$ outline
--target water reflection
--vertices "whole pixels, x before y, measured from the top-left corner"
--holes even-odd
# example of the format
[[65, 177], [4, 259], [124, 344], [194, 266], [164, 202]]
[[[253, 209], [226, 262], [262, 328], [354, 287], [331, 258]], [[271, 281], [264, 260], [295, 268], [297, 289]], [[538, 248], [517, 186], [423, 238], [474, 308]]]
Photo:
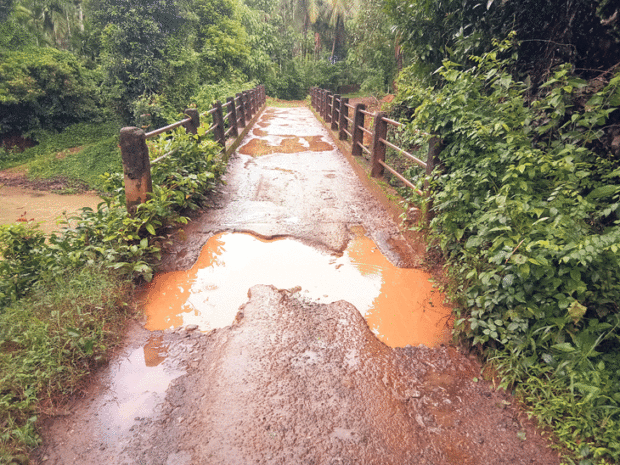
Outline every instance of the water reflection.
[[247, 301], [247, 290], [255, 284], [273, 285], [279, 288], [301, 287], [304, 296], [323, 303], [345, 300], [353, 304], [366, 318], [371, 329], [387, 344], [394, 347], [421, 343], [433, 345], [446, 340], [450, 333], [445, 326], [451, 310], [443, 305], [443, 296], [432, 287], [427, 274], [419, 270], [395, 268], [382, 254], [371, 239], [359, 233], [341, 256], [326, 253], [292, 239], [263, 240], [248, 234], [222, 233], [211, 238], [204, 247], [198, 260], [190, 270], [158, 274], [144, 294], [147, 329], [158, 330], [196, 323], [203, 331], [231, 325], [240, 305]]

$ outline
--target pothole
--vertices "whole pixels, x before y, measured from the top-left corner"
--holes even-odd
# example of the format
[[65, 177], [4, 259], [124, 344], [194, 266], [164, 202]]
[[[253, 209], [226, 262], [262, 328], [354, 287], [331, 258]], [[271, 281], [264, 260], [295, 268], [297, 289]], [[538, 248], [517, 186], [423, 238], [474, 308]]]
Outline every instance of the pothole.
[[385, 343], [393, 347], [422, 344], [433, 346], [448, 340], [450, 335], [448, 322], [452, 311], [443, 304], [444, 296], [431, 286], [429, 275], [420, 270], [397, 268], [386, 259], [370, 238], [355, 230], [357, 235], [341, 255], [325, 252], [291, 238], [266, 240], [244, 233], [220, 233], [210, 238], [191, 270], [157, 274], [142, 294], [143, 306], [147, 319], [146, 330], [162, 330], [193, 324], [206, 331], [231, 325], [241, 305], [246, 302], [248, 289], [257, 284], [273, 285], [282, 289], [299, 288], [301, 296], [322, 303], [344, 300], [354, 305], [366, 319], [371, 330]]

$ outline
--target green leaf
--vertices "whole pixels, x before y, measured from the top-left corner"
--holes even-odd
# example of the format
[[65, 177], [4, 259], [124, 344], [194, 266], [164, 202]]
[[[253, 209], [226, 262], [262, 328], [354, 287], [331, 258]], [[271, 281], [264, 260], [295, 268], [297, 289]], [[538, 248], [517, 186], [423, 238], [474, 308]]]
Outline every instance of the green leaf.
[[156, 233], [155, 229], [151, 223], [147, 223], [146, 225], [146, 229], [152, 236], [156, 235]]

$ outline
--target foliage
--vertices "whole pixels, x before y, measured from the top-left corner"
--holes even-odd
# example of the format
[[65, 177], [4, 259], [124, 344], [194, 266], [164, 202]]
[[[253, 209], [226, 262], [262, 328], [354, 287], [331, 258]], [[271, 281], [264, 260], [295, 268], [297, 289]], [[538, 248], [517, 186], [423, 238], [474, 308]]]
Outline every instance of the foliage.
[[[120, 277], [118, 273], [101, 265], [91, 264], [77, 269], [61, 270], [55, 280], [41, 280], [30, 290], [28, 298], [16, 301], [0, 312], [0, 417], [2, 428], [0, 435], [0, 463], [19, 463], [11, 461], [15, 456], [24, 455], [40, 441], [34, 424], [41, 413], [39, 405], [40, 399], [56, 399], [59, 394], [68, 394], [72, 392], [81, 378], [89, 374], [90, 369], [103, 362], [105, 351], [120, 341], [120, 328], [125, 317], [126, 299], [131, 289], [128, 282]], [[13, 235], [41, 236], [36, 230], [28, 230], [12, 231]], [[54, 403], [48, 402], [47, 409], [52, 408]]]
[[446, 60], [438, 73], [443, 80], [441, 90], [425, 90], [415, 98], [417, 83], [402, 93], [417, 105], [407, 131], [411, 142], [421, 143], [418, 129], [441, 136], [445, 145], [441, 158], [444, 170], [435, 178], [433, 194], [435, 217], [430, 225], [433, 236], [445, 254], [456, 283], [453, 290], [462, 307], [455, 325], [457, 333], [496, 356], [507, 386], [520, 381], [520, 390], [543, 422], [554, 425], [557, 434], [567, 447], [574, 450], [588, 443], [595, 458], [606, 457], [620, 461], [620, 365], [620, 315], [617, 303], [620, 299], [620, 221], [617, 216], [620, 203], [620, 162], [601, 145], [617, 120], [620, 103], [620, 72], [601, 88], [589, 88], [587, 82], [574, 76], [569, 65], [559, 67], [543, 86], [539, 100], [527, 101], [528, 84], [516, 81], [508, 71], [512, 61], [498, 59], [510, 52], [510, 42], [501, 42], [494, 51], [470, 59], [477, 65], [468, 69]]
[[[65, 219], [64, 229], [47, 237], [31, 225], [17, 224], [0, 227], [0, 374], [0, 422], [3, 426], [0, 447], [0, 458], [37, 444], [38, 438], [34, 427], [38, 402], [60, 393], [70, 392], [80, 377], [88, 373], [89, 365], [101, 359], [107, 343], [117, 333], [109, 326], [116, 324], [115, 310], [123, 304], [128, 280], [139, 279], [150, 280], [171, 226], [187, 223], [182, 211], [197, 208], [224, 172], [219, 145], [209, 139], [204, 123], [198, 135], [186, 134], [182, 129], [160, 137], [151, 143], [151, 152], [154, 157], [171, 152], [169, 156], [153, 166], [153, 193], [145, 203], [139, 205], [135, 214], [130, 216], [124, 206], [124, 188], [121, 174], [106, 174], [104, 183], [110, 196], [95, 209], [85, 208], [78, 215]], [[97, 285], [90, 285], [91, 280], [98, 281]]]
[[562, 62], [569, 62], [586, 72], [592, 69], [604, 70], [616, 64], [615, 58], [620, 50], [620, 36], [618, 27], [611, 18], [615, 10], [610, 0], [563, 0], [558, 2], [531, 0], [509, 0], [480, 2], [476, 0], [442, 0], [438, 1], [422, 0], [386, 0], [388, 11], [395, 24], [395, 29], [411, 59], [421, 64], [420, 77], [427, 68], [437, 69], [446, 55], [461, 61], [470, 54], [479, 54], [491, 50], [493, 37], [506, 37], [510, 31], [516, 31], [516, 38], [521, 41], [518, 46], [519, 58], [516, 65], [519, 70], [530, 74], [536, 83], [545, 78], [550, 68]]
[[165, 60], [164, 53], [167, 40], [183, 22], [176, 3], [171, 0], [164, 0], [154, 3], [141, 0], [93, 0], [88, 4], [95, 22], [102, 31], [102, 65], [106, 75], [105, 83], [107, 100], [126, 120], [130, 119], [129, 103], [144, 94], [156, 93], [160, 88]]
[[44, 131], [35, 132], [32, 136], [39, 144], [28, 149], [22, 152], [0, 152], [0, 170], [17, 165], [24, 165], [28, 170], [30, 176], [43, 178], [60, 177], [82, 181], [95, 188], [101, 188], [102, 184], [100, 176], [107, 171], [121, 169], [120, 162], [120, 151], [118, 147], [118, 138], [120, 123], [115, 121], [104, 123], [80, 123], [72, 125], [59, 133]]
[[98, 80], [97, 74], [85, 69], [71, 53], [48, 48], [44, 49], [29, 47], [18, 51], [0, 50], [0, 133], [21, 133], [36, 129], [58, 130], [76, 122], [95, 117], [97, 113], [97, 97], [96, 84]]

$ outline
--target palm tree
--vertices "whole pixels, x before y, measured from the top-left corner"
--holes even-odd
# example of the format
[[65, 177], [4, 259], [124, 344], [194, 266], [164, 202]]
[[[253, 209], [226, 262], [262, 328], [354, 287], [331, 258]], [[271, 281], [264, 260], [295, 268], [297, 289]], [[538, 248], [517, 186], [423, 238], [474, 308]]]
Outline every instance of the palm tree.
[[330, 61], [333, 62], [337, 43], [342, 34], [341, 33], [344, 29], [344, 23], [345, 19], [353, 16], [358, 5], [357, 0], [329, 0], [330, 16], [330, 24], [334, 29], [334, 36]]

